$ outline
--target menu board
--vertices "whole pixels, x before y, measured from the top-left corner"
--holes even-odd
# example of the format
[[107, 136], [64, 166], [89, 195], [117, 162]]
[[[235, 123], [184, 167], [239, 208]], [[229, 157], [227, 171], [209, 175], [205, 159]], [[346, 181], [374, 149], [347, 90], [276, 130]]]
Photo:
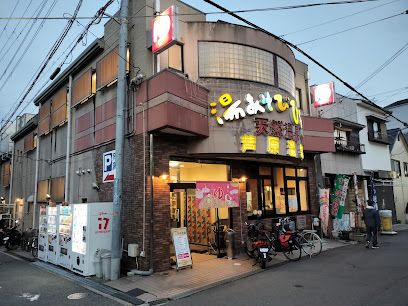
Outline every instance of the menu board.
[[177, 269], [183, 268], [186, 267], [191, 267], [192, 265], [192, 259], [187, 234], [187, 230], [186, 226], [181, 228], [172, 228], [171, 231], [172, 238], [175, 251], [176, 259], [176, 265]]

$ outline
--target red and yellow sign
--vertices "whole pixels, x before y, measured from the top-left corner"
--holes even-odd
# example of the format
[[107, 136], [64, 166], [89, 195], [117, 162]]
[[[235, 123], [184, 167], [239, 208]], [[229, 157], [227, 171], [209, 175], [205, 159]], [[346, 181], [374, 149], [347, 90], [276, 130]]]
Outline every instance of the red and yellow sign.
[[152, 28], [152, 52], [155, 53], [162, 51], [168, 47], [176, 40], [176, 36], [177, 28], [175, 14], [175, 6], [171, 6], [162, 13], [153, 19]]

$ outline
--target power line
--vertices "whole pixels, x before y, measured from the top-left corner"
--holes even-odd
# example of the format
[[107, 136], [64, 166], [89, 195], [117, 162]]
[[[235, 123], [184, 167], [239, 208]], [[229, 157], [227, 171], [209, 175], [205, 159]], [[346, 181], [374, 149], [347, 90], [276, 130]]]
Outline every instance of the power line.
[[18, 0], [15, 5], [10, 15], [10, 19], [9, 19], [8, 20], [6, 24], [0, 34], [0, 38], [2, 37], [3, 33], [5, 33], [7, 27], [9, 23], [9, 21], [11, 20], [12, 16], [14, 13], [20, 1], [21, 0]]
[[[87, 24], [87, 28], [83, 31], [81, 33], [76, 41], [74, 46], [68, 54], [70, 54], [75, 46], [79, 44], [85, 36], [91, 25], [99, 23], [101, 19], [100, 18], [104, 13], [109, 6], [115, 1], [113, 0], [109, 0], [104, 6], [99, 9], [92, 20]], [[33, 81], [30, 87], [18, 104], [16, 108], [14, 110], [13, 114], [9, 116], [8, 120], [9, 122], [24, 101], [28, 94], [32, 89], [35, 84], [39, 78], [40, 75], [45, 68], [45, 67], [47, 63], [45, 63], [42, 67], [40, 71], [37, 75], [35, 79]], [[76, 17], [75, 13], [71, 18], [72, 23], [70, 23], [72, 27], [72, 25], [76, 18]], [[28, 101], [27, 105], [25, 106], [26, 108], [31, 101]], [[4, 128], [4, 124], [0, 130], [0, 131]], [[45, 86], [47, 84], [44, 84], [44, 88]]]
[[[266, 34], [271, 36], [285, 44], [291, 47], [306, 57], [325, 71], [334, 77], [339, 81], [345, 86], [356, 93], [360, 96], [366, 100], [366, 102], [376, 107], [377, 108], [381, 108], [378, 106], [368, 98], [357, 90], [352, 86], [322, 64], [311, 56], [306, 52], [301, 49], [296, 45], [276, 35], [253, 23], [238, 15], [219, 5], [211, 0], [204, 0], [204, 2], [208, 3], [221, 10], [241, 21], [250, 26]], [[408, 123], [404, 122], [397, 118], [392, 115], [392, 116], [405, 126], [408, 126]]]
[[[18, 102], [13, 111], [8, 117], [5, 122], [5, 123], [1, 128], [0, 130], [10, 121], [19, 108], [33, 88], [40, 76], [55, 53], [68, 33], [69, 30], [74, 22], [74, 18], [67, 23], [67, 24], [59, 38], [57, 40], [51, 48], [51, 49], [48, 53], [45, 61], [40, 70], [35, 77], [27, 91], [25, 93], [21, 100]], [[82, 4], [82, 0], [79, 0], [79, 1], [74, 13], [74, 17], [77, 15]]]
[[[395, 53], [376, 69], [367, 77], [358, 84], [357, 83], [356, 88], [360, 88], [384, 69], [390, 64], [400, 55], [408, 48], [408, 41], [406, 44]], [[340, 99], [339, 103], [341, 103], [345, 98], [349, 98], [351, 93], [353, 92], [349, 91], [347, 94]], [[332, 105], [332, 106], [324, 110], [322, 110], [321, 114], [325, 113], [333, 108], [335, 104]]]
[[363, 10], [347, 15], [337, 18], [318, 24], [304, 28], [291, 32], [285, 33], [279, 36], [279, 37], [283, 37], [289, 35], [295, 34], [301, 32], [311, 29], [315, 28], [328, 24], [332, 23], [336, 21], [344, 19], [363, 13], [373, 10], [380, 7], [388, 5], [395, 2], [402, 1], [400, 0], [395, 0], [390, 2], [376, 6], [373, 7], [368, 9]]
[[[2, 49], [0, 50], [0, 54], [2, 53], [5, 47], [6, 47], [10, 40], [13, 36], [20, 24], [22, 20], [19, 20], [17, 24], [13, 29], [10, 35], [7, 40], [3, 45]], [[31, 4], [33, 0], [30, 0], [30, 1], [23, 13], [23, 17], [25, 15], [31, 5]], [[18, 37], [15, 39], [18, 39], [19, 35]]]
[[[338, 1], [332, 2], [316, 3], [297, 5], [286, 6], [274, 7], [261, 8], [240, 10], [232, 11], [232, 13], [248, 13], [257, 12], [274, 11], [295, 9], [304, 8], [323, 6], [338, 5], [359, 3], [381, 1], [379, 0], [349, 0], [347, 1]], [[194, 13], [179, 13], [176, 15], [181, 16], [207, 15], [224, 14], [229, 14], [225, 12], [213, 11], [214, 12]], [[21, 19], [25, 20], [29, 20], [32, 18], [22, 17], [0, 17], [0, 20], [16, 20]], [[39, 17], [37, 19], [57, 20], [70, 19], [65, 17]], [[133, 18], [140, 18], [155, 17], [155, 15], [146, 15], [142, 16], [127, 16], [126, 18], [132, 19]], [[94, 17], [83, 16], [82, 17], [78, 17], [75, 19], [91, 19]], [[103, 16], [102, 18], [112, 18], [109, 16]]]
[[408, 14], [408, 10], [403, 12], [390, 16], [380, 19], [367, 23], [349, 28], [344, 30], [333, 33], [326, 35], [310, 40], [299, 43], [296, 45], [298, 46], [306, 44], [313, 42], [330, 37], [343, 33], [356, 29], [370, 25], [376, 23], [390, 19], [401, 15]]
[[[36, 31], [31, 39], [28, 43], [23, 51], [20, 56], [15, 63], [13, 67], [3, 83], [2, 87], [0, 89], [1, 90], [10, 78], [18, 65], [22, 60], [25, 55], [28, 51], [37, 36], [42, 28], [44, 23], [45, 23], [45, 20], [42, 20]], [[29, 30], [21, 42], [18, 48], [18, 52], [19, 52], [26, 41], [31, 32], [34, 27], [34, 26], [37, 21], [34, 21]], [[6, 75], [6, 74], [13, 63], [15, 57], [14, 55], [12, 59], [8, 64], [0, 77], [0, 82]], [[50, 14], [55, 5], [57, 1], [58, 0], [54, 0], [52, 4], [49, 8], [47, 14]]]

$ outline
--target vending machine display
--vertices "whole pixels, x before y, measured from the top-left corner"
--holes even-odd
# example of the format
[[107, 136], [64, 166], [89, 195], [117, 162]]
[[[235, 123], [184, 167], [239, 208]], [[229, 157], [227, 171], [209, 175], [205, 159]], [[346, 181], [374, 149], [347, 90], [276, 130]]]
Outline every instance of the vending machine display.
[[45, 206], [40, 206], [39, 211], [39, 226], [38, 247], [38, 258], [44, 261], [47, 261], [48, 238], [47, 227], [47, 210]]
[[93, 263], [95, 254], [98, 249], [111, 249], [112, 233], [111, 229], [113, 202], [104, 202], [100, 203], [72, 204], [72, 242], [71, 265], [71, 270], [84, 276], [95, 275], [95, 268]]
[[71, 256], [71, 237], [72, 217], [72, 213], [71, 206], [66, 206], [58, 205], [58, 229], [59, 227], [58, 233], [59, 249], [58, 260], [58, 264], [66, 268], [70, 268], [71, 264], [70, 258]]
[[57, 230], [58, 226], [58, 218], [57, 207], [48, 207], [47, 210], [47, 224], [48, 244], [47, 257], [47, 261], [51, 263], [56, 264], [58, 263], [59, 247], [58, 238], [58, 234]]

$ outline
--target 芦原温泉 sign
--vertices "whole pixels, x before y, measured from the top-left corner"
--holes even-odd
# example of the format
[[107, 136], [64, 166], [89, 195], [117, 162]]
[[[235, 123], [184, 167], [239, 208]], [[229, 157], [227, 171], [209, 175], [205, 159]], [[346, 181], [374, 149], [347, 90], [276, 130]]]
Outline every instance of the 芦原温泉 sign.
[[[284, 96], [280, 94], [271, 95], [269, 92], [263, 92], [257, 96], [253, 96], [249, 93], [245, 94], [242, 101], [239, 99], [235, 101], [231, 95], [227, 93], [223, 94], [218, 98], [218, 102], [210, 102], [210, 112], [215, 118], [219, 126], [224, 126], [224, 123], [245, 119], [249, 116], [262, 115], [262, 117], [255, 117], [252, 131], [246, 129], [245, 133], [240, 135], [240, 150], [243, 154], [249, 151], [257, 152], [257, 140], [263, 141], [261, 147], [265, 146], [266, 150], [258, 153], [267, 153], [275, 155], [284, 155], [296, 158], [303, 159], [304, 157], [302, 140], [303, 136], [303, 126], [300, 111], [296, 104], [296, 101], [288, 96]], [[276, 116], [275, 113], [279, 116], [278, 120], [272, 120], [271, 116]], [[222, 109], [222, 114], [217, 114], [217, 107]], [[283, 122], [280, 118], [284, 119]]]
[[350, 179], [348, 176], [344, 175], [337, 175], [336, 178], [335, 184], [332, 196], [331, 211], [331, 215], [336, 218], [341, 219], [343, 215], [348, 186], [349, 181]]
[[239, 186], [237, 182], [221, 181], [196, 181], [196, 207], [199, 209], [203, 209], [231, 207], [239, 207]]

